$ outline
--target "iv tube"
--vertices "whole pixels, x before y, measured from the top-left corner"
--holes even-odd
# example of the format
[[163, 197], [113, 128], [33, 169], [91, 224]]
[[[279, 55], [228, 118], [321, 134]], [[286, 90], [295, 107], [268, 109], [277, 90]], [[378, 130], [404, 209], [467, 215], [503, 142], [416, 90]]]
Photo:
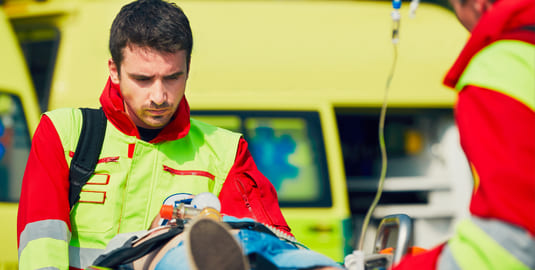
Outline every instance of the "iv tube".
[[387, 103], [387, 99], [392, 79], [394, 74], [397, 61], [398, 52], [397, 51], [397, 46], [399, 42], [399, 37], [400, 15], [399, 10], [401, 6], [401, 0], [393, 0], [393, 7], [394, 9], [391, 14], [393, 23], [392, 28], [393, 59], [392, 67], [386, 82], [384, 98], [380, 114], [379, 129], [378, 131], [379, 135], [379, 143], [381, 152], [382, 162], [379, 184], [376, 195], [364, 219], [358, 245], [358, 250], [363, 250], [364, 238], [371, 216], [377, 205], [382, 194], [384, 182], [385, 181], [387, 165], [387, 156], [384, 138], [384, 124], [386, 116]]

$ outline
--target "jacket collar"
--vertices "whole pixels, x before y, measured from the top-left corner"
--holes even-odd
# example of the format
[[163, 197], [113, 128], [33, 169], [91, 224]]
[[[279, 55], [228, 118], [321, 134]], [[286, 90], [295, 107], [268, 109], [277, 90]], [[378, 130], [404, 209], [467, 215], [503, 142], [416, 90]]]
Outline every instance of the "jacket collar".
[[531, 25], [535, 24], [535, 0], [498, 0], [493, 4], [493, 8], [482, 16], [472, 32], [471, 36], [455, 62], [447, 74], [443, 82], [447, 86], [454, 88], [465, 69], [473, 56], [479, 52], [483, 48], [495, 41], [506, 38], [504, 35], [521, 27], [527, 25]]
[[[125, 112], [123, 98], [120, 91], [119, 85], [113, 83], [109, 77], [107, 83], [100, 97], [100, 102], [108, 120], [118, 129], [126, 135], [140, 137], [137, 128]], [[185, 95], [179, 105], [175, 114], [171, 120], [158, 135], [158, 136], [149, 142], [153, 143], [175, 140], [185, 137], [188, 133], [190, 128], [190, 110]]]

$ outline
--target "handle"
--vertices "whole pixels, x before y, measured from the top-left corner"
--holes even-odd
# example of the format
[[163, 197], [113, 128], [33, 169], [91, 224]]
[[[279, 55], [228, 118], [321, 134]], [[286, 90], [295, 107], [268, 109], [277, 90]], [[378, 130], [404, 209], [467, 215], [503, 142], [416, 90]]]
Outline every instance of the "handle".
[[393, 252], [393, 262], [394, 264], [398, 263], [401, 259], [407, 252], [410, 243], [412, 232], [412, 220], [408, 215], [404, 214], [397, 214], [384, 217], [381, 221], [377, 231], [375, 242], [375, 254], [387, 247], [388, 241], [391, 237], [391, 234], [395, 231], [397, 231], [397, 237], [395, 245]]

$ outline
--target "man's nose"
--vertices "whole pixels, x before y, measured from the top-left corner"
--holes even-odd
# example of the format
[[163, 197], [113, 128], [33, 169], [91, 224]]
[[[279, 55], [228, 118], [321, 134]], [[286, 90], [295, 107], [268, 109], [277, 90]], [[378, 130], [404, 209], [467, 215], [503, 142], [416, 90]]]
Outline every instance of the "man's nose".
[[160, 81], [162, 80], [156, 80], [151, 90], [151, 101], [158, 105], [160, 105], [166, 102], [166, 90], [164, 84]]

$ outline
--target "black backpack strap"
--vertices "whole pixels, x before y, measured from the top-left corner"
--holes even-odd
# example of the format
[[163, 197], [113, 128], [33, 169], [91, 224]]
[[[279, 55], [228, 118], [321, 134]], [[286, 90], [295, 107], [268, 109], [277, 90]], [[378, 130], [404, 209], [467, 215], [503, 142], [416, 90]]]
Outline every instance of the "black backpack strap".
[[238, 222], [227, 222], [228, 225], [233, 229], [246, 229], [264, 233], [268, 234], [275, 237], [279, 237], [276, 234], [264, 225], [262, 223], [250, 221], [240, 221]]
[[[159, 249], [175, 236], [182, 233], [184, 230], [184, 221], [180, 220], [177, 220], [177, 225], [171, 227], [168, 231], [148, 239], [136, 246], [133, 246], [134, 241], [138, 240], [138, 236], [134, 236], [127, 240], [122, 246], [112, 250], [107, 253], [100, 255], [92, 264], [92, 266], [101, 267], [105, 267], [115, 269], [123, 269], [118, 266], [129, 264], [153, 251]], [[270, 229], [261, 223], [249, 221], [241, 221], [239, 222], [225, 222], [232, 229], [246, 229], [268, 234], [277, 237]], [[279, 269], [260, 255], [253, 253], [248, 256], [250, 264], [256, 267], [250, 269], [264, 269], [268, 270], [275, 269]]]
[[[133, 246], [133, 242], [137, 240], [138, 236], [134, 236], [127, 240], [122, 246], [100, 256], [93, 262], [92, 266], [104, 267], [116, 269], [121, 265], [131, 263], [153, 251], [162, 247], [170, 240], [177, 235], [182, 233], [184, 230], [184, 225], [183, 221], [177, 220], [178, 224], [176, 226], [172, 226], [167, 232], [160, 234], [152, 238], [150, 238], [136, 246]], [[276, 237], [277, 236], [261, 223], [245, 221], [243, 222], [225, 222], [233, 229], [246, 229], [253, 230], [269, 234]], [[261, 269], [272, 269], [270, 268], [258, 268]]]
[[98, 109], [80, 108], [83, 118], [82, 128], [74, 155], [70, 165], [69, 178], [69, 199], [70, 209], [72, 209], [76, 202], [78, 202], [80, 193], [82, 188], [93, 173], [97, 163], [101, 151], [105, 133], [107, 121], [102, 108]]
[[136, 246], [133, 246], [133, 241], [139, 239], [135, 236], [134, 236], [126, 241], [123, 246], [113, 250], [108, 253], [100, 255], [93, 263], [93, 266], [112, 268], [117, 268], [121, 265], [131, 263], [151, 252], [162, 247], [175, 236], [181, 234], [184, 229], [184, 225], [171, 227], [167, 232], [158, 235], [152, 238], [150, 238]]

